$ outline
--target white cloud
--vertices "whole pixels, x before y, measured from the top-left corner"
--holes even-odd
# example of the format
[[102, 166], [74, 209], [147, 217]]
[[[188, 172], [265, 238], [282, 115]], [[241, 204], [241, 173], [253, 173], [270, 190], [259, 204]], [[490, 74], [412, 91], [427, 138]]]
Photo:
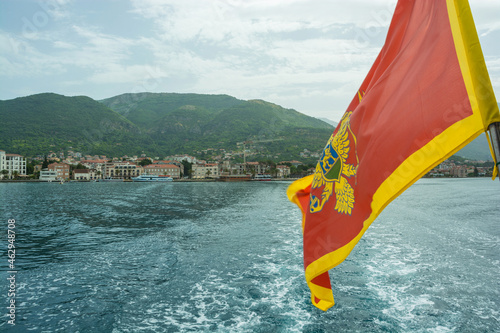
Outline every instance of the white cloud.
[[[96, 98], [109, 97], [122, 92], [159, 91], [210, 93], [226, 93], [242, 99], [261, 98], [309, 114], [326, 116], [327, 109], [338, 119], [367, 73], [382, 46], [395, 5], [396, 0], [181, 0], [139, 0], [108, 2], [73, 0], [53, 0], [45, 3], [33, 2], [29, 12], [15, 2], [0, 3], [11, 6], [17, 27], [0, 21], [0, 79], [3, 83], [0, 98], [13, 98], [19, 91], [40, 92], [49, 90], [64, 94], [80, 93]], [[500, 28], [497, 14], [500, 10], [500, 2], [491, 0], [473, 0], [471, 5], [480, 38], [484, 44], [485, 56], [495, 90], [500, 91], [499, 48], [495, 42], [500, 39]], [[126, 16], [128, 21], [119, 21]]]

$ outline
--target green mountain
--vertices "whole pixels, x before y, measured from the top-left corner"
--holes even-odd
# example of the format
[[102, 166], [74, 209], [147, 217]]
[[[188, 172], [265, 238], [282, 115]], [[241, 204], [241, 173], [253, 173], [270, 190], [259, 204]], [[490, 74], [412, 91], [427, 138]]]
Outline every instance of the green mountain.
[[101, 102], [137, 125], [142, 131], [146, 132], [169, 153], [182, 152], [195, 152], [210, 148], [223, 148], [227, 150], [235, 150], [238, 143], [247, 142], [261, 155], [285, 159], [296, 159], [304, 149], [321, 150], [331, 134], [333, 127], [320, 120], [305, 115], [291, 109], [286, 109], [274, 104], [260, 100], [243, 101], [226, 95], [170, 94], [140, 93], [142, 94], [126, 94], [106, 99]]
[[[243, 146], [247, 149], [248, 160], [268, 158], [279, 160], [304, 159], [300, 154], [306, 149], [313, 152], [321, 151], [333, 130], [333, 126], [322, 121], [262, 100], [243, 101], [227, 95], [156, 93], [125, 94], [98, 101], [84, 96], [70, 97], [48, 93], [0, 101], [0, 149], [28, 156], [71, 150], [87, 154], [104, 154], [109, 156], [136, 155], [143, 153], [156, 156], [163, 156], [180, 153], [196, 154], [209, 148], [243, 152]], [[486, 138], [482, 135], [456, 154], [465, 158], [491, 160]], [[312, 156], [307, 162], [316, 162]]]
[[0, 117], [2, 126], [0, 126], [0, 147], [6, 151], [31, 156], [52, 151], [57, 152], [70, 149], [88, 153], [113, 154], [125, 153], [130, 145], [140, 141], [145, 143], [152, 142], [147, 136], [143, 135], [138, 127], [124, 117], [92, 99], [84, 96], [68, 97], [51, 93], [45, 93], [18, 98], [12, 100], [0, 101]]
[[163, 117], [175, 111], [196, 109], [201, 113], [213, 113], [245, 102], [227, 95], [180, 94], [176, 93], [149, 93], [138, 93], [134, 94], [130, 93], [120, 95], [102, 100], [100, 102], [120, 114], [124, 116], [135, 124], [147, 130]]
[[321, 150], [334, 128], [319, 120], [265, 101], [243, 101], [227, 95], [173, 94], [156, 94], [148, 93], [119, 95], [99, 102], [84, 96], [68, 97], [50, 93], [45, 93], [0, 102], [0, 149], [28, 156], [71, 150], [87, 154], [105, 154], [109, 156], [134, 155], [145, 153], [158, 156], [180, 153], [194, 153], [208, 148], [232, 150], [242, 149], [236, 144], [243, 142], [261, 157], [291, 159], [297, 159], [305, 148], [312, 151]]

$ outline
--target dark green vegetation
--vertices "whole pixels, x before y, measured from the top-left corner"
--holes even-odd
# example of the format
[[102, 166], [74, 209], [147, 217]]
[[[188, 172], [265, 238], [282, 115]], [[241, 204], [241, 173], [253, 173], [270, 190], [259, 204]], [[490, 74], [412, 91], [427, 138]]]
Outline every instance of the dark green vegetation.
[[333, 131], [333, 127], [319, 120], [302, 114], [294, 110], [286, 109], [274, 104], [259, 100], [244, 101], [225, 95], [171, 94], [160, 94], [145, 93], [141, 94], [127, 94], [100, 101], [133, 122], [143, 131], [147, 133], [157, 142], [162, 142], [169, 153], [180, 152], [190, 153], [210, 148], [232, 150], [236, 150], [238, 142], [248, 142], [247, 148], [254, 147], [260, 156], [268, 156], [280, 159], [297, 159], [303, 149], [321, 150]]
[[[313, 152], [322, 151], [334, 127], [322, 121], [262, 100], [243, 101], [227, 95], [215, 95], [160, 93], [125, 94], [99, 101], [84, 96], [68, 97], [51, 93], [45, 93], [0, 102], [0, 148], [10, 153], [17, 153], [27, 156], [43, 155], [50, 151], [57, 152], [71, 150], [85, 154], [103, 154], [108, 156], [137, 155], [145, 153], [149, 156], [164, 156], [180, 153], [195, 154], [207, 159], [220, 153], [219, 149], [242, 152], [244, 141], [248, 161], [271, 159], [276, 161], [298, 159], [308, 163], [315, 163], [317, 158], [304, 158], [299, 155], [305, 149]], [[482, 135], [456, 154], [472, 159], [491, 160], [486, 137]], [[209, 148], [216, 149], [203, 153], [199, 153]]]
[[121, 95], [98, 102], [88, 97], [69, 97], [47, 93], [4, 101], [0, 101], [0, 149], [30, 156], [71, 149], [86, 154], [104, 154], [112, 156], [147, 154], [163, 157], [170, 154], [183, 153], [191, 154], [210, 148], [234, 151], [243, 149], [237, 143], [243, 142], [258, 155], [249, 155], [248, 161], [264, 156], [277, 159], [298, 159], [302, 150], [318, 151], [322, 149], [333, 130], [332, 126], [312, 117], [261, 100], [243, 101], [227, 95], [163, 94], [146, 93]]
[[50, 93], [45, 93], [0, 102], [0, 146], [4, 151], [30, 156], [47, 153], [49, 151], [72, 150], [88, 153], [115, 154], [119, 155], [128, 152], [128, 146], [135, 145], [139, 142], [143, 144], [153, 144], [152, 140], [141, 132], [138, 127], [124, 117], [86, 96], [68, 97]]

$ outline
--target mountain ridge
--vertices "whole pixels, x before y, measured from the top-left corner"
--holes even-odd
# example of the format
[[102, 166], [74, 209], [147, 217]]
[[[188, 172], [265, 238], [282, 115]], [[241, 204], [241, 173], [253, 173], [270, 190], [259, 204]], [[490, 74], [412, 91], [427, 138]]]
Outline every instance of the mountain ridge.
[[[0, 149], [28, 156], [45, 154], [49, 151], [72, 150], [88, 154], [104, 154], [112, 156], [151, 154], [158, 156], [181, 153], [192, 153], [208, 148], [236, 150], [240, 142], [252, 142], [254, 148], [261, 156], [279, 159], [300, 159], [304, 150], [321, 151], [335, 127], [322, 120], [305, 115], [293, 109], [286, 109], [276, 104], [259, 99], [245, 101], [225, 94], [217, 95], [143, 92], [135, 94], [127, 93], [97, 101], [87, 96], [66, 96], [53, 93], [44, 93], [0, 101], [0, 118], [4, 126], [0, 126]], [[466, 158], [482, 160], [492, 160], [485, 135], [481, 135], [455, 154]]]
[[[322, 150], [326, 141], [333, 130], [332, 126], [294, 110], [261, 100], [243, 101], [227, 95], [160, 93], [123, 94], [99, 101], [86, 96], [67, 96], [51, 93], [43, 93], [0, 102], [0, 116], [5, 126], [0, 127], [0, 147], [4, 150], [30, 156], [69, 150], [79, 151], [85, 154], [105, 154], [110, 156], [135, 155], [144, 154], [162, 156], [179, 153], [190, 153], [209, 148], [237, 150], [237, 142], [247, 142], [280, 141], [270, 147], [254, 147], [259, 154], [269, 157], [297, 159], [302, 149]], [[297, 133], [303, 134], [297, 138]]]

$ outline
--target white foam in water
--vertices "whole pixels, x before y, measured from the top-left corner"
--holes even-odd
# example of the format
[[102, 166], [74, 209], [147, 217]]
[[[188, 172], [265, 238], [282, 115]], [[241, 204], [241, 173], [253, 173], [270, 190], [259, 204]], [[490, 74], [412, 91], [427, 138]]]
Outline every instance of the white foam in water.
[[[253, 184], [186, 183], [152, 187], [135, 184], [93, 184], [92, 191], [98, 190], [98, 196], [82, 183], [56, 187], [60, 194], [45, 196], [37, 190], [48, 185], [2, 184], [13, 189], [23, 189], [15, 196], [40, 198], [34, 204], [15, 209], [24, 215], [15, 218], [23, 221], [24, 260], [19, 276], [20, 331], [80, 332], [103, 331], [118, 333], [139, 332], [438, 332], [500, 332], [500, 294], [497, 281], [500, 274], [498, 207], [491, 207], [486, 202], [500, 202], [498, 191], [484, 192], [490, 183], [484, 180], [422, 180], [386, 208], [358, 244], [346, 261], [330, 272], [336, 305], [327, 312], [320, 311], [311, 304], [309, 291], [304, 278], [300, 211], [285, 198], [287, 183]], [[53, 206], [62, 196], [74, 204]], [[145, 192], [149, 194], [155, 191], [147, 205], [142, 205]], [[0, 201], [15, 206], [16, 202], [4, 196]], [[458, 193], [468, 193], [466, 200]], [[0, 323], [0, 332], [6, 325]]]

